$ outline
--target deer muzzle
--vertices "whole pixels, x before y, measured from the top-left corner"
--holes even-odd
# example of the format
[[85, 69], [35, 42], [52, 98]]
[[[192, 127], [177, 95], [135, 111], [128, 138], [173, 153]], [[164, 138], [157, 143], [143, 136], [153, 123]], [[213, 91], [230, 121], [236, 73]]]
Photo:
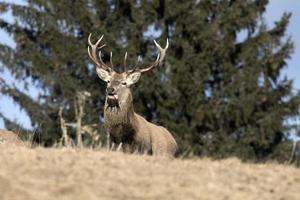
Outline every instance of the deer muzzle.
[[108, 87], [106, 91], [107, 95], [107, 102], [109, 107], [118, 107], [119, 103], [118, 102], [118, 96], [115, 89], [113, 87], [109, 87], [109, 89]]

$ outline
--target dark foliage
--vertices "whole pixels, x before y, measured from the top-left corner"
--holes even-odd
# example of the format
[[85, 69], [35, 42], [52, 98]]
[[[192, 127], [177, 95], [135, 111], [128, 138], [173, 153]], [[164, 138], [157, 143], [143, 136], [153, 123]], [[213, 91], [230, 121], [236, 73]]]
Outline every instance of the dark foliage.
[[[285, 31], [291, 15], [286, 13], [272, 28], [267, 28], [262, 17], [268, 0], [223, 0], [179, 1], [163, 0], [141, 1], [109, 0], [105, 1], [93, 0], [60, 1], [54, 0], [28, 0], [28, 4], [23, 6], [1, 3], [1, 13], [11, 9], [16, 20], [15, 24], [0, 20], [0, 27], [11, 35], [18, 44], [14, 50], [4, 44], [0, 45], [0, 61], [20, 80], [30, 77], [35, 83], [48, 92], [37, 100], [31, 98], [27, 93], [8, 86], [2, 81], [2, 93], [12, 97], [29, 115], [34, 126], [38, 126], [43, 144], [50, 145], [57, 141], [60, 136], [58, 113], [59, 106], [65, 106], [64, 115], [68, 121], [75, 121], [73, 104], [76, 91], [86, 90], [93, 94], [86, 105], [85, 123], [101, 123], [105, 86], [97, 76], [87, 54], [87, 36], [93, 32], [93, 40], [104, 33], [107, 46], [104, 57], [107, 62], [109, 52], [113, 51], [115, 65], [121, 70], [125, 51], [129, 52], [129, 62], [134, 64], [138, 55], [142, 56], [144, 66], [153, 61], [156, 51], [151, 39], [156, 39], [163, 45], [167, 36], [171, 43], [164, 66], [146, 76], [133, 88], [135, 99], [135, 110], [153, 122], [164, 125], [173, 132], [179, 144], [181, 154], [185, 155], [192, 154], [221, 158], [232, 156], [259, 161], [272, 158], [285, 162], [292, 146], [285, 133], [289, 133], [292, 128], [285, 124], [286, 119], [299, 115], [300, 95], [292, 92], [292, 81], [280, 76], [293, 49], [293, 42], [285, 37]], [[245, 40], [238, 36], [241, 32], [245, 33]]]

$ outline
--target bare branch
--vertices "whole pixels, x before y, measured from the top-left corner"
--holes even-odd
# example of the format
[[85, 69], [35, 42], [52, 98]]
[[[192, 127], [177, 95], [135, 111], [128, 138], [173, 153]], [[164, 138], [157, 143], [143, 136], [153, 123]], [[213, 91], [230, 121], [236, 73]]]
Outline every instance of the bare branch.
[[299, 141], [295, 141], [294, 140], [292, 149], [288, 163], [291, 164], [293, 161], [295, 157], [295, 153], [297, 145]]
[[59, 109], [59, 113], [58, 113], [60, 118], [60, 122], [62, 134], [62, 136], [60, 140], [61, 145], [65, 145], [67, 147], [71, 146], [71, 141], [69, 137], [68, 138], [66, 123], [62, 115], [63, 107], [60, 107]]
[[122, 150], [122, 141], [121, 144], [120, 142], [116, 151], [118, 151], [118, 152]]

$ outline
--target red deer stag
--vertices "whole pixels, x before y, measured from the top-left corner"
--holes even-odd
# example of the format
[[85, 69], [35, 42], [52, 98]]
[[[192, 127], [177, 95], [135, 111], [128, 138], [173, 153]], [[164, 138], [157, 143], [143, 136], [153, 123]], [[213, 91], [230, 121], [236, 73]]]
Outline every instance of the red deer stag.
[[[110, 55], [110, 66], [104, 63], [101, 57], [101, 48], [105, 46], [105, 44], [99, 46], [99, 45], [103, 37], [103, 34], [96, 43], [91, 43], [91, 33], [88, 39], [88, 54], [91, 59], [96, 65], [96, 72], [101, 79], [107, 83], [106, 94], [106, 99], [104, 109], [104, 114], [105, 126], [110, 136], [113, 143], [117, 145], [121, 144], [124, 151], [144, 153], [151, 155], [159, 155], [173, 157], [177, 149], [177, 144], [171, 133], [165, 128], [149, 122], [141, 116], [134, 112], [132, 92], [131, 91], [130, 86], [137, 82], [142, 74], [158, 66], [163, 60], [166, 54], [166, 51], [168, 47], [168, 39], [165, 48], [163, 48], [154, 41], [155, 45], [160, 51], [155, 62], [147, 68], [140, 69], [137, 67], [140, 59], [138, 58], [137, 64], [132, 69], [128, 70], [126, 66], [127, 53], [125, 54], [124, 63], [124, 67], [125, 71], [122, 73], [114, 72], [112, 60], [112, 52]], [[99, 49], [99, 57], [97, 57], [97, 52]]]

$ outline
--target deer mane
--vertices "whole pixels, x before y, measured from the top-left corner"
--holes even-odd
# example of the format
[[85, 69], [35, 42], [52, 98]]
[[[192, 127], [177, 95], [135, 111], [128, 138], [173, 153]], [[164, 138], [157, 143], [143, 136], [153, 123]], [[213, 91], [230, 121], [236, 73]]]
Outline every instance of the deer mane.
[[112, 126], [120, 124], [127, 124], [131, 123], [131, 118], [133, 117], [134, 113], [133, 105], [132, 100], [132, 96], [131, 92], [128, 92], [128, 94], [123, 96], [120, 102], [118, 107], [109, 107], [109, 106], [106, 101], [104, 108], [104, 117], [106, 125], [107, 127]]

